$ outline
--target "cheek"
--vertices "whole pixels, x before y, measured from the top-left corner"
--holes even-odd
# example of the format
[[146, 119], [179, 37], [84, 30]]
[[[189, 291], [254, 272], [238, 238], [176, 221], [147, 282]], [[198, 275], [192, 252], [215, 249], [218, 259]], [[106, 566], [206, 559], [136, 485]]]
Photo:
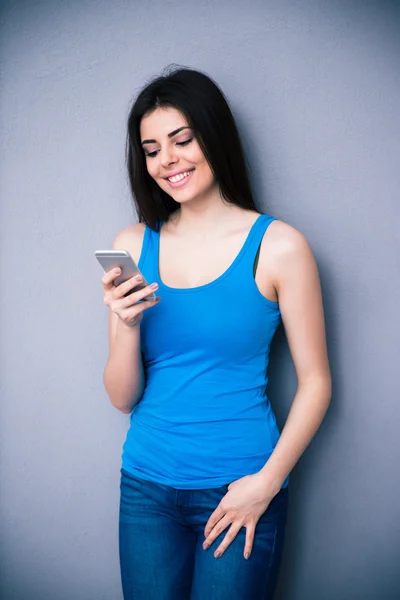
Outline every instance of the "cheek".
[[146, 167], [148, 172], [151, 177], [155, 178], [158, 170], [155, 161], [146, 160]]
[[202, 166], [202, 173], [205, 180], [207, 180], [207, 182], [210, 182], [214, 180], [214, 176], [206, 160]]
[[208, 181], [213, 180], [213, 175], [209, 165], [206, 159], [199, 148], [194, 150], [190, 157], [188, 156], [188, 160], [194, 164], [201, 175], [202, 179]]

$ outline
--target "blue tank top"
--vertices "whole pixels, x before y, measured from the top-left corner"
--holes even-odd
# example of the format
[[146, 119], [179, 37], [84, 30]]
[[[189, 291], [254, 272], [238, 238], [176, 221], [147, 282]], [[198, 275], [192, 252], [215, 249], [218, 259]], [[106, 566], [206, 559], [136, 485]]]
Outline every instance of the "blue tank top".
[[[159, 283], [160, 303], [144, 312], [141, 324], [141, 346], [145, 377], [145, 388], [142, 397], [130, 415], [130, 425], [123, 448], [122, 468], [138, 477], [180, 489], [199, 489], [217, 487], [261, 470], [271, 454], [280, 436], [273, 410], [266, 394], [268, 361], [271, 342], [281, 318], [278, 303], [265, 298], [256, 286], [253, 271], [256, 255], [266, 229], [275, 218], [267, 215], [260, 215], [252, 226], [241, 250], [227, 270], [211, 283], [192, 288], [173, 288], [163, 284], [160, 278], [158, 264], [160, 233], [146, 227], [138, 266], [149, 283], [155, 281]], [[281, 487], [288, 486], [288, 476]]]

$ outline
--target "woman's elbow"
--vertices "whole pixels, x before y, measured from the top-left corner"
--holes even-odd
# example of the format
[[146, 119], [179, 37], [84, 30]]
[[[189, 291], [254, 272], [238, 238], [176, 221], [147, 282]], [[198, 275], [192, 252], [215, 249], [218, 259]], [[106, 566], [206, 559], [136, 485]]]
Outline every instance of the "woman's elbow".
[[112, 403], [112, 404], [114, 407], [115, 408], [124, 414], [129, 414], [132, 412], [133, 408], [134, 407], [128, 407], [123, 405], [121, 406], [117, 405], [119, 404]]

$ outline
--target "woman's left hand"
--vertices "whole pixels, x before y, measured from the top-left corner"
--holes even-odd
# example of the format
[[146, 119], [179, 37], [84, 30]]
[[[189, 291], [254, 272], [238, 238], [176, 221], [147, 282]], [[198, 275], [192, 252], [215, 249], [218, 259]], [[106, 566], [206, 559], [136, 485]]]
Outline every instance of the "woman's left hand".
[[232, 482], [228, 487], [228, 491], [210, 517], [204, 531], [206, 538], [202, 546], [206, 550], [222, 532], [230, 525], [228, 532], [214, 553], [216, 558], [222, 555], [244, 525], [246, 529], [246, 536], [244, 552], [244, 557], [249, 558], [253, 545], [256, 526], [258, 521], [269, 505], [274, 496], [269, 489], [264, 477], [259, 472], [241, 478]]

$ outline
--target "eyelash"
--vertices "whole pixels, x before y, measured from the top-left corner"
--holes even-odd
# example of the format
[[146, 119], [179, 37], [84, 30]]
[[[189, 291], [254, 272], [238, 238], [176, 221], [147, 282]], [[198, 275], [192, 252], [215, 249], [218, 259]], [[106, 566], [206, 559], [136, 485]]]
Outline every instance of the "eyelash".
[[[185, 146], [189, 144], [193, 139], [194, 138], [191, 138], [183, 142], [177, 142], [175, 143], [179, 146]], [[153, 152], [145, 154], [146, 157], [148, 157], [152, 158], [156, 156], [156, 152], [158, 151], [153, 151]]]

